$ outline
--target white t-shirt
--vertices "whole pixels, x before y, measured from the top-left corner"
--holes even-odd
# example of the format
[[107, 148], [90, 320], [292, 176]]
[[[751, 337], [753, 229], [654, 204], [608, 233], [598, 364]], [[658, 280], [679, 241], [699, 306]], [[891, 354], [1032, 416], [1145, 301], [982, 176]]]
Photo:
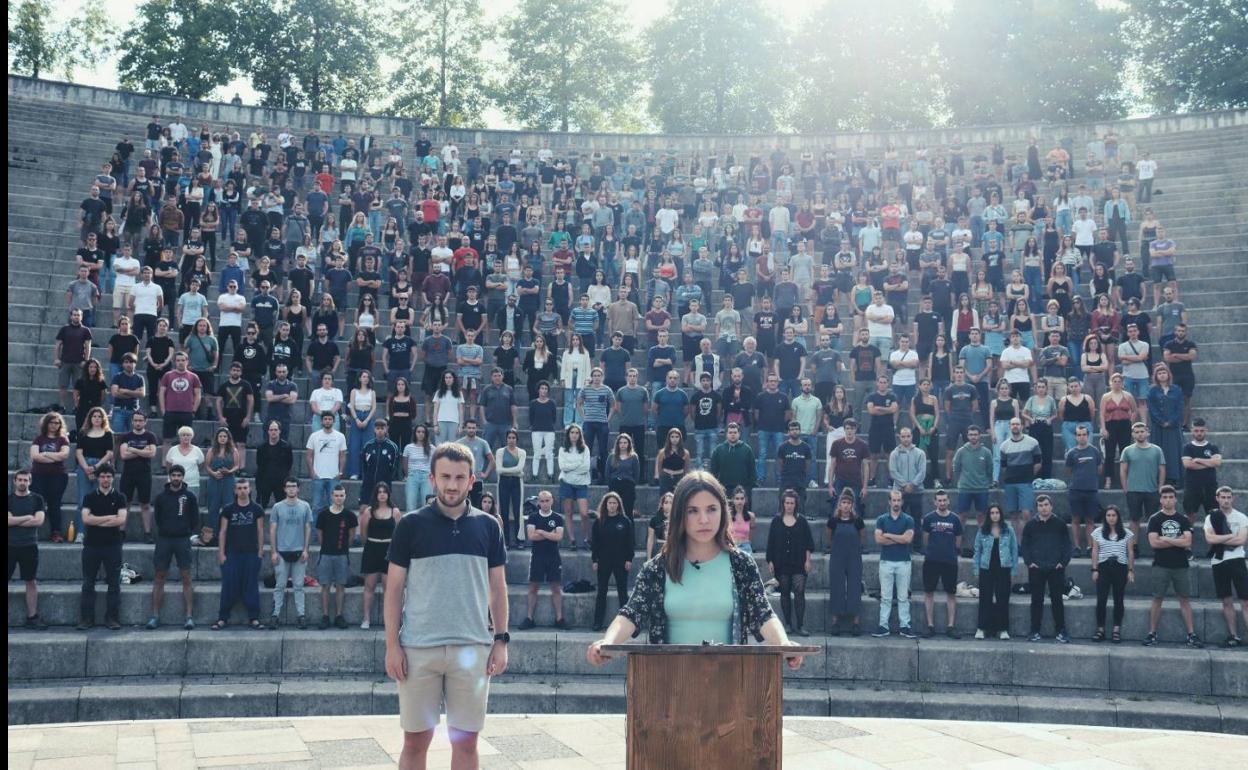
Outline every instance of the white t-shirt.
[[1074, 245], [1086, 246], [1090, 246], [1094, 244], [1094, 237], [1097, 230], [1096, 223], [1090, 218], [1086, 219], [1076, 219], [1072, 224], [1072, 230], [1075, 236]]
[[[1232, 535], [1237, 534], [1245, 528], [1248, 528], [1248, 515], [1234, 509], [1227, 517], [1228, 526]], [[1247, 555], [1244, 544], [1234, 548], [1225, 548], [1222, 558], [1213, 558], [1210, 563], [1215, 566], [1225, 561], [1237, 559], [1245, 559]], [[1211, 517], [1206, 516], [1204, 530], [1206, 534], [1214, 534]]]
[[310, 406], [314, 414], [320, 414], [327, 411], [332, 411], [335, 404], [341, 404], [344, 399], [341, 389], [335, 388], [326, 389], [324, 388], [317, 388], [311, 392], [309, 399]]
[[356, 181], [356, 172], [358, 168], [358, 162], [352, 158], [343, 158], [339, 164], [341, 179], [347, 181]]
[[431, 250], [431, 257], [438, 270], [442, 272], [451, 272], [451, 267], [450, 262], [453, 256], [453, 251], [448, 247], [439, 246], [435, 247]]
[[114, 260], [113, 267], [116, 273], [115, 278], [115, 286], [119, 288], [131, 288], [137, 283], [137, 272], [133, 274], [125, 274], [121, 270], [138, 270], [141, 266], [139, 261], [133, 257], [118, 256]]
[[679, 221], [679, 214], [675, 209], [664, 208], [656, 211], [656, 221], [659, 226], [661, 231], [665, 234], [670, 234], [675, 228]]
[[865, 312], [867, 320], [870, 337], [891, 337], [893, 332], [892, 325], [895, 315], [894, 310], [888, 304], [878, 305], [873, 304], [868, 306]]
[[892, 382], [895, 385], [908, 386], [917, 384], [917, 368], [898, 367], [897, 365], [906, 362], [918, 364], [919, 360], [917, 352], [913, 350], [902, 351], [894, 349], [889, 356], [889, 363], [895, 367]]
[[1138, 174], [1138, 179], [1143, 180], [1153, 179], [1156, 171], [1157, 165], [1156, 161], [1149, 159], [1143, 159], [1138, 162], [1136, 167]]
[[436, 407], [437, 422], [451, 422], [458, 423], [460, 419], [459, 405], [463, 403], [464, 398], [455, 396], [449, 392], [445, 395], [432, 397]]
[[[1002, 352], [1000, 358], [1003, 363], [1024, 363], [1031, 364], [1033, 360], [1032, 352], [1021, 345], [1017, 348], [1008, 345]], [[1004, 377], [1008, 383], [1030, 383], [1030, 373], [1029, 368], [1006, 368]]]
[[217, 302], [220, 313], [218, 327], [241, 327], [242, 323], [243, 313], [247, 306], [247, 301], [243, 295], [226, 293], [219, 296]]
[[326, 433], [323, 429], [311, 433], [305, 447], [313, 451], [313, 474], [316, 479], [336, 478], [339, 474], [339, 453], [347, 450], [347, 444], [345, 436], [340, 432], [336, 430]]
[[134, 285], [131, 294], [134, 300], [135, 315], [148, 315], [155, 316], [158, 312], [158, 302], [163, 296], [163, 289], [153, 283], [144, 284], [140, 282]]

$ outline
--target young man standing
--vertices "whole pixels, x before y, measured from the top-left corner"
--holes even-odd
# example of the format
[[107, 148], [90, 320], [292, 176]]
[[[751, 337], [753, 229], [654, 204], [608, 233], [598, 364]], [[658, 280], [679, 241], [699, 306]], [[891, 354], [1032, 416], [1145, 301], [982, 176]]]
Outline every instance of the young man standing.
[[911, 639], [916, 637], [911, 628], [909, 590], [911, 578], [911, 545], [915, 531], [915, 524], [912, 518], [902, 510], [903, 500], [900, 491], [890, 491], [889, 496], [889, 511], [876, 520], [874, 534], [875, 542], [880, 546], [879, 567], [880, 596], [879, 623], [873, 637], [882, 638], [890, 635], [891, 615], [894, 601], [898, 604], [899, 634]]
[[339, 629], [346, 629], [348, 625], [344, 616], [345, 588], [349, 575], [349, 551], [359, 519], [354, 512], [346, 508], [346, 489], [339, 483], [332, 489], [330, 506], [318, 512], [315, 525], [320, 533], [320, 552], [317, 565], [317, 579], [320, 584], [322, 613], [319, 629], [324, 630], [330, 628], [329, 598], [331, 586], [337, 586], [335, 610], [332, 623]]
[[844, 437], [833, 442], [829, 450], [829, 498], [838, 499], [843, 491], [847, 489], [855, 496], [856, 507], [860, 518], [864, 516], [868, 480], [873, 476], [869, 444], [857, 436], [857, 423], [852, 417], [843, 422]]
[[[779, 376], [773, 373], [767, 376], [765, 389], [753, 400], [753, 422], [758, 440], [758, 454], [756, 460], [756, 478], [760, 484], [765, 484], [767, 477], [766, 460], [775, 456], [787, 426], [790, 398], [779, 391]], [[659, 436], [666, 435], [660, 431]]]
[[563, 629], [569, 628], [563, 616], [562, 591], [562, 564], [558, 545], [564, 534], [564, 517], [552, 510], [553, 496], [548, 490], [542, 490], [537, 499], [538, 510], [527, 517], [526, 524], [527, 537], [530, 542], [531, 556], [527, 603], [527, 614], [525, 619], [518, 627], [519, 631], [535, 628], [534, 616], [540, 587], [543, 583], [549, 584], [556, 628]]
[[1070, 472], [1068, 499], [1073, 530], [1074, 552], [1076, 556], [1081, 553], [1081, 535], [1086, 530], [1090, 553], [1092, 538], [1092, 530], [1101, 517], [1101, 509], [1098, 484], [1103, 470], [1104, 459], [1100, 449], [1089, 444], [1089, 428], [1085, 425], [1080, 425], [1075, 429], [1076, 445], [1066, 453], [1065, 464]]
[[866, 410], [870, 417], [868, 440], [874, 467], [887, 466], [887, 456], [896, 447], [896, 420], [901, 408], [896, 395], [889, 387], [888, 379], [884, 376], [876, 377], [876, 390], [866, 398]]
[[1240, 601], [1240, 612], [1248, 630], [1248, 564], [1245, 553], [1245, 545], [1248, 541], [1248, 516], [1234, 508], [1233, 492], [1230, 487], [1224, 486], [1217, 489], [1218, 512], [1226, 520], [1215, 522], [1215, 514], [1207, 516], [1204, 525], [1205, 540], [1211, 547], [1211, 561], [1216, 594], [1222, 603], [1222, 612], [1228, 628], [1228, 636], [1223, 645], [1228, 648], [1241, 647], [1242, 641], [1237, 632], [1237, 625], [1233, 593]]
[[1193, 616], [1190, 600], [1191, 586], [1190, 551], [1192, 543], [1192, 529], [1189, 519], [1177, 510], [1177, 493], [1174, 487], [1165, 485], [1160, 488], [1160, 509], [1149, 518], [1147, 531], [1149, 543], [1153, 551], [1152, 588], [1153, 597], [1149, 617], [1149, 631], [1143, 643], [1147, 647], [1157, 643], [1157, 630], [1165, 597], [1172, 588], [1178, 598], [1181, 615], [1187, 631], [1186, 646], [1199, 649], [1204, 645], [1195, 632]]
[[1000, 446], [1000, 479], [1004, 494], [1005, 513], [1014, 516], [1016, 532], [1020, 530], [1024, 523], [1031, 518], [1032, 509], [1036, 499], [1032, 484], [1039, 474], [1042, 462], [1042, 454], [1038, 441], [1033, 437], [1024, 433], [1021, 419], [1014, 417], [1009, 424], [1010, 435]]
[[[423, 767], [444, 700], [455, 767], [477, 767], [477, 736], [484, 726], [490, 678], [507, 670], [508, 606], [503, 535], [497, 518], [469, 506], [466, 499], [474, 481], [472, 453], [463, 445], [448, 443], [437, 446], [431, 455], [430, 476], [436, 500], [399, 520], [389, 550], [384, 605], [387, 675], [398, 683], [400, 720], [405, 734], [400, 767]], [[449, 595], [458, 598], [455, 602], [444, 601]]]
[[298, 498], [299, 488], [298, 480], [292, 477], [285, 480], [284, 485], [285, 498], [274, 504], [270, 512], [270, 541], [272, 552], [271, 557], [275, 578], [273, 598], [273, 613], [269, 623], [269, 629], [277, 629], [285, 597], [287, 580], [291, 580], [299, 630], [306, 628], [305, 601], [305, 578], [311, 538], [312, 514], [310, 506]]
[[815, 463], [813, 451], [807, 442], [803, 440], [800, 423], [794, 419], [787, 424], [787, 439], [778, 446], [775, 456], [780, 490], [791, 489], [797, 492], [798, 512], [802, 511], [805, 497], [803, 484], [807, 481], [812, 473], [811, 468]]
[[1028, 520], [1022, 532], [1018, 554], [1028, 568], [1031, 601], [1029, 642], [1039, 642], [1042, 638], [1040, 633], [1043, 613], [1044, 597], [1046, 588], [1049, 594], [1058, 643], [1070, 643], [1065, 624], [1063, 598], [1066, 574], [1065, 567], [1069, 562], [1071, 550], [1069, 529], [1065, 521], [1053, 514], [1052, 502], [1048, 495], [1040, 495], [1036, 500], [1037, 516]]
[[234, 485], [234, 500], [222, 508], [220, 515], [220, 534], [218, 540], [218, 561], [221, 567], [221, 592], [218, 619], [212, 630], [221, 630], [227, 626], [233, 606], [241, 598], [248, 615], [248, 622], [251, 628], [260, 630], [259, 580], [264, 541], [264, 510], [251, 499], [250, 480], [238, 477]]
[[1216, 498], [1216, 492], [1219, 487], [1218, 480], [1218, 470], [1222, 464], [1222, 456], [1218, 447], [1208, 441], [1207, 424], [1202, 417], [1193, 421], [1192, 440], [1184, 446], [1181, 459], [1184, 469], [1183, 512], [1195, 521], [1194, 516], [1200, 510], [1207, 515], [1218, 509], [1219, 505]]
[[129, 429], [118, 437], [119, 453], [122, 463], [122, 475], [119, 485], [120, 490], [129, 503], [139, 502], [145, 542], [152, 543], [152, 512], [150, 504], [152, 500], [152, 462], [160, 442], [154, 434], [146, 428], [147, 417], [142, 411], [136, 411], [131, 418]]
[[962, 539], [963, 527], [960, 518], [950, 510], [948, 492], [941, 490], [935, 493], [936, 509], [923, 517], [922, 530], [926, 537], [926, 548], [923, 569], [924, 603], [927, 623], [926, 638], [933, 638], [936, 633], [934, 623], [934, 596], [938, 586], [942, 587], [946, 595], [946, 635], [953, 640], [961, 637], [956, 629], [956, 587], [958, 579], [958, 555]]
[[98, 488], [85, 496], [81, 514], [85, 532], [82, 554], [82, 582], [79, 630], [88, 630], [95, 625], [95, 584], [101, 565], [104, 569], [107, 589], [105, 622], [110, 631], [120, 630], [120, 571], [122, 564], [122, 546], [128, 511], [127, 499], [113, 486], [114, 472], [109, 464], [103, 463], [94, 468]]
[[1140, 522], [1148, 512], [1156, 510], [1160, 503], [1159, 492], [1165, 481], [1166, 473], [1164, 454], [1161, 448], [1149, 442], [1149, 429], [1141, 422], [1132, 426], [1133, 443], [1120, 452], [1119, 469], [1121, 488], [1125, 490], [1130, 530], [1138, 536]]
[[145, 626], [150, 630], [158, 628], [166, 578], [172, 562], [176, 560], [182, 587], [182, 595], [185, 615], [184, 628], [190, 630], [194, 628], [192, 575], [193, 569], [193, 555], [189, 537], [200, 528], [198, 502], [196, 496], [184, 483], [184, 469], [178, 465], [171, 465], [168, 472], [169, 480], [155, 501], [155, 515], [156, 533], [154, 555], [155, 576], [153, 581], [151, 614]]
[[597, 484], [605, 484], [609, 438], [610, 434], [609, 419], [614, 407], [615, 396], [613, 390], [603, 384], [604, 372], [600, 367], [595, 367], [591, 370], [589, 384], [581, 388], [577, 397], [576, 410], [580, 418], [586, 444], [594, 460], [593, 476]]
[[[637, 454], [640, 468], [638, 482], [645, 485], [647, 477], [647, 468], [645, 447], [647, 439], [646, 430], [646, 416], [649, 410], [650, 396], [649, 390], [638, 383], [639, 373], [637, 369], [630, 367], [627, 371], [625, 385], [616, 391], [613, 410], [618, 412], [618, 432], [629, 435], [632, 440], [634, 451]], [[535, 452], [534, 463], [536, 469], [537, 456]]]
[[888, 456], [888, 471], [892, 488], [903, 493], [903, 508], [916, 520], [923, 519], [922, 500], [927, 464], [927, 454], [913, 443], [913, 431], [905, 426], [898, 431], [899, 444]]
[[313, 489], [312, 508], [319, 511], [326, 505], [331, 495], [332, 489], [342, 477], [345, 467], [347, 444], [345, 436], [334, 428], [334, 416], [332, 412], [324, 412], [321, 416], [322, 429], [310, 434], [305, 446], [306, 452], [305, 467], [311, 470]]
[[360, 460], [361, 468], [361, 485], [358, 504], [362, 506], [370, 503], [376, 484], [382, 482], [392, 486], [397, 472], [401, 449], [388, 436], [388, 420], [379, 417], [373, 424], [373, 437], [362, 447]]
[[20, 577], [25, 585], [25, 602], [26, 616], [24, 627], [33, 630], [44, 630], [48, 626], [38, 615], [37, 567], [38, 563], [38, 530], [43, 524], [46, 513], [46, 506], [43, 496], [30, 492], [32, 477], [30, 470], [20, 469], [14, 475], [13, 490], [8, 497], [8, 579], [12, 580], [14, 572], [20, 568]]

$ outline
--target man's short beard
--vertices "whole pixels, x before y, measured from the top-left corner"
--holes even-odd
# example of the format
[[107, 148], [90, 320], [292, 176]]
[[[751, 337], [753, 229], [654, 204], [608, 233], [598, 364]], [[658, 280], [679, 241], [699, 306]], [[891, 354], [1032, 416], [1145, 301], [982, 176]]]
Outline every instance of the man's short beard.
[[451, 500], [447, 499], [448, 492], [439, 489], [435, 489], [436, 494], [436, 498], [439, 504], [446, 508], [451, 508], [456, 507], [464, 503], [468, 498], [468, 491], [464, 491], [459, 499], [455, 500]]

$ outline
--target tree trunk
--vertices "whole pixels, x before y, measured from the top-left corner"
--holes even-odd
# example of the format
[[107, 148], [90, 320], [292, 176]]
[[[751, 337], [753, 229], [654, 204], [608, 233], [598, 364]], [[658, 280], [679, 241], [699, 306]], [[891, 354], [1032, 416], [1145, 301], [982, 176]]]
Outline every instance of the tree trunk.
[[560, 121], [560, 131], [565, 133], [569, 131], [569, 103], [570, 99], [567, 88], [569, 75], [567, 62], [566, 58], [561, 58], [560, 69], [560, 75], [561, 79], [559, 91], [561, 120]]
[[447, 65], [449, 54], [447, 43], [449, 21], [448, 17], [449, 13], [448, 5], [444, 0], [442, 4], [442, 12], [440, 20], [440, 36], [439, 59], [440, 67], [438, 93], [438, 126], [446, 126], [447, 82]]

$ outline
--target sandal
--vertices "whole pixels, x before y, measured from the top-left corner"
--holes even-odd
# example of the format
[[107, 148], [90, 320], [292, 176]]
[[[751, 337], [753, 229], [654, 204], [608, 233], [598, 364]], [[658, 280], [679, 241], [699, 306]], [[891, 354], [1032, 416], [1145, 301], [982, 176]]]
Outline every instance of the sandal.
[[227, 622], [222, 620], [218, 620], [210, 626], [211, 630], [218, 631], [222, 630], [228, 626]]
[[248, 625], [251, 629], [256, 630], [264, 630], [265, 626], [257, 619], [253, 619], [249, 621]]
[[1102, 642], [1107, 638], [1103, 629], [1097, 629], [1092, 638], [1092, 641], [1097, 642]]
[[1121, 638], [1120, 630], [1118, 628], [1114, 628], [1111, 635], [1111, 641], [1114, 643], [1121, 643], [1122, 639]]

